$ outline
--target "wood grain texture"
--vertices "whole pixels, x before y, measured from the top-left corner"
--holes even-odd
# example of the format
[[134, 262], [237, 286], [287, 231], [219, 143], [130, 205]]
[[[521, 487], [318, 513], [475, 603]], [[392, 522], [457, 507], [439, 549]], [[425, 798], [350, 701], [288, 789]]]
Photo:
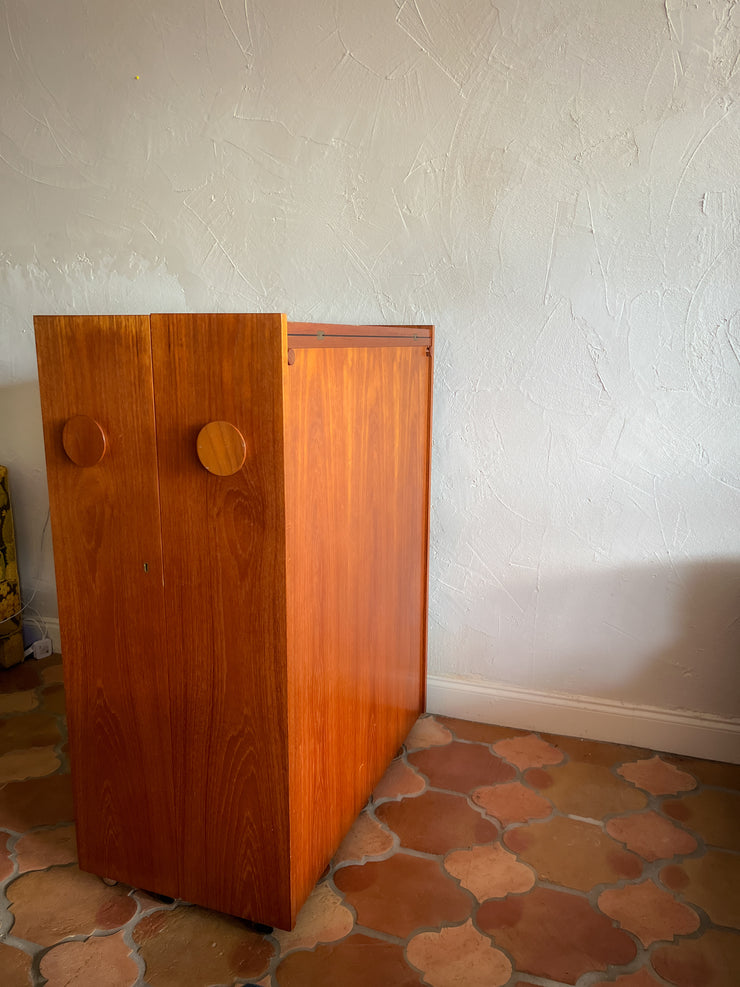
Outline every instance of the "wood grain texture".
[[62, 445], [69, 459], [78, 466], [86, 467], [95, 465], [101, 461], [107, 449], [107, 440], [104, 432], [100, 424], [90, 417], [83, 415], [75, 415], [64, 424], [62, 435]]
[[246, 459], [246, 443], [240, 431], [228, 422], [218, 421], [206, 423], [198, 434], [196, 442], [196, 451], [202, 466], [214, 475], [229, 476], [241, 469]]
[[[179, 882], [182, 896], [212, 908], [287, 928], [291, 923], [288, 795], [283, 438], [281, 383], [287, 352], [284, 318], [278, 315], [156, 315], [151, 317], [159, 460], [169, 657], [172, 673], [176, 798], [182, 833]], [[243, 469], [232, 476], [212, 476], [201, 467], [196, 454], [196, 436], [205, 423], [215, 420], [230, 421], [246, 439], [247, 454]]]
[[287, 331], [289, 337], [301, 336], [318, 337], [355, 337], [363, 340], [363, 345], [370, 345], [369, 340], [380, 338], [399, 340], [406, 338], [430, 341], [433, 333], [433, 327], [426, 325], [362, 325], [287, 321]]
[[429, 344], [429, 338], [425, 337], [380, 335], [368, 337], [360, 337], [356, 334], [338, 335], [322, 335], [300, 333], [288, 336], [290, 346], [295, 349], [302, 348], [344, 348], [351, 344], [359, 338], [362, 338], [362, 345], [367, 348], [378, 347], [417, 347], [426, 348]]
[[424, 656], [424, 666], [419, 685], [420, 691], [419, 708], [424, 713], [427, 708], [427, 667], [428, 641], [429, 565], [431, 514], [431, 496], [433, 400], [435, 340], [435, 326], [429, 326], [429, 341], [426, 352], [430, 362], [427, 375], [425, 412], [426, 416], [426, 457], [424, 483], [424, 499], [425, 503], [423, 565], [424, 569], [423, 582], [422, 626], [422, 652]]
[[431, 361], [425, 347], [371, 347], [358, 338], [344, 348], [296, 349], [294, 365], [284, 367], [288, 641], [288, 684], [294, 898], [298, 903], [309, 890], [398, 749], [422, 708], [425, 661], [429, 452]]
[[[173, 896], [180, 892], [174, 880], [178, 846], [172, 769], [170, 688], [165, 629], [154, 416], [148, 317], [79, 317], [36, 317], [35, 325], [64, 664], [80, 864], [83, 868], [136, 885], [151, 886]], [[108, 451], [99, 464], [83, 468], [69, 461], [61, 443], [65, 421], [82, 414], [99, 422], [108, 438]]]
[[[355, 326], [329, 340], [297, 334], [289, 359], [284, 315], [157, 315], [146, 317], [37, 319], [37, 337], [64, 650], [69, 684], [70, 728], [82, 866], [98, 873], [286, 929], [424, 706], [433, 329], [409, 336], [401, 326], [367, 337]], [[71, 435], [88, 467], [75, 466], [63, 451], [63, 425], [71, 417], [84, 423]], [[93, 463], [105, 433], [105, 456]]]

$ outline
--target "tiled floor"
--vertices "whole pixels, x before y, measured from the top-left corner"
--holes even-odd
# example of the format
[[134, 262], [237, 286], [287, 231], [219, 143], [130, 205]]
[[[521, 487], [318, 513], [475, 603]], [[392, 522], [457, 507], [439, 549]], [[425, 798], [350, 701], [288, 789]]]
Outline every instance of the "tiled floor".
[[59, 658], [55, 656], [0, 673], [0, 984], [4, 987], [195, 987], [258, 984], [262, 987], [551, 987], [557, 985], [640, 987], [738, 987], [740, 972], [740, 767], [429, 716], [420, 720], [302, 912], [294, 932], [257, 933], [241, 921], [100, 880], [76, 868]]

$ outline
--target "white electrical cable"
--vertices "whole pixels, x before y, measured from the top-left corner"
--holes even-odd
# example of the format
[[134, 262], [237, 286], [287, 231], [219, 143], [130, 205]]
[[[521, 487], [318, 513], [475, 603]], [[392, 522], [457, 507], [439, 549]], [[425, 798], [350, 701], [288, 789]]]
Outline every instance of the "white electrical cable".
[[34, 608], [30, 608], [30, 602], [26, 606], [27, 609], [32, 609], [35, 615], [35, 616], [26, 615], [25, 622], [34, 624], [41, 631], [42, 637], [47, 637], [49, 636], [47, 624], [42, 614]]
[[[42, 530], [36, 574], [34, 578], [36, 585], [30, 599], [27, 603], [21, 606], [19, 610], [7, 617], [3, 618], [2, 623], [13, 619], [21, 615], [30, 607], [37, 594], [43, 557], [43, 551], [46, 534], [50, 519], [50, 509], [47, 509], [47, 515]], [[46, 626], [39, 613], [40, 620], [44, 625], [44, 635], [47, 636], [46, 631]], [[21, 587], [21, 600], [23, 595]], [[19, 575], [19, 587], [21, 582]]]

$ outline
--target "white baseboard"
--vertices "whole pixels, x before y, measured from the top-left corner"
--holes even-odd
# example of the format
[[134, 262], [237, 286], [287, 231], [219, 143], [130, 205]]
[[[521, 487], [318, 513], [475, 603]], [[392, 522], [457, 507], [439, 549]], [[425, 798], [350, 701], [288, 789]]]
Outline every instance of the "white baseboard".
[[[543, 693], [491, 682], [433, 675], [429, 675], [427, 681], [427, 712], [482, 722], [486, 722], [518, 728], [632, 745], [663, 751], [740, 764], [740, 720], [723, 718], [704, 713], [631, 705], [612, 700], [556, 693]], [[61, 652], [59, 619], [46, 617], [44, 621], [55, 652]]]
[[485, 681], [481, 682], [459, 678], [429, 675], [427, 681], [427, 712], [536, 731], [553, 733], [638, 746], [650, 749], [736, 763], [740, 763], [740, 720], [723, 718], [704, 713], [625, 704], [617, 701], [554, 693], [542, 693]]

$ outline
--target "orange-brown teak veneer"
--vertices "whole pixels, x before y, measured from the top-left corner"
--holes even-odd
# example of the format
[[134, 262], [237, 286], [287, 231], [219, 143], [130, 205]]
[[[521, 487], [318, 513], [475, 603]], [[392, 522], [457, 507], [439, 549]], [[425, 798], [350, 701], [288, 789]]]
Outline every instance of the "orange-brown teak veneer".
[[290, 928], [308, 893], [424, 706], [432, 363], [432, 327], [359, 327], [287, 322], [285, 315], [37, 316], [35, 323], [52, 517], [80, 862], [92, 872], [267, 924]]

